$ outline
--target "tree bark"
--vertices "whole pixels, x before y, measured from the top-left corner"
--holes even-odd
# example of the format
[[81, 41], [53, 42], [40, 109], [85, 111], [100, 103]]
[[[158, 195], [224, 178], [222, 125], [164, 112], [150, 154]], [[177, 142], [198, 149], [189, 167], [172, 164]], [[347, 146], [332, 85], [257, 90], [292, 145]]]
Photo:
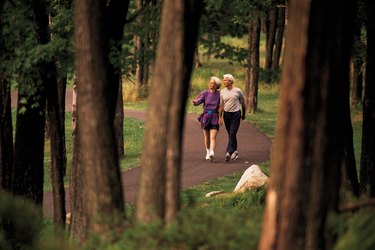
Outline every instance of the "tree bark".
[[[77, 106], [78, 119], [77, 123], [79, 138], [79, 164], [83, 169], [83, 190], [86, 201], [83, 206], [87, 224], [86, 233], [91, 232], [108, 237], [111, 230], [118, 228], [121, 224], [124, 217], [123, 208], [123, 198], [114, 128], [113, 124], [117, 97], [118, 83], [113, 81], [113, 67], [109, 62], [109, 39], [117, 27], [108, 26], [115, 23], [107, 18], [120, 18], [115, 16], [109, 17], [105, 15], [113, 12], [106, 12], [106, 1], [96, 2], [82, 0], [75, 3], [75, 23], [77, 28], [75, 32], [76, 60], [78, 75], [78, 81], [77, 92], [79, 96]], [[121, 12], [125, 9], [116, 9]]]
[[325, 240], [327, 213], [337, 211], [340, 168], [344, 141], [342, 137], [344, 133], [344, 113], [341, 106], [345, 96], [343, 92], [348, 90], [349, 59], [351, 48], [351, 32], [353, 17], [353, 1], [346, 1], [340, 5], [319, 1], [297, 1], [289, 3], [289, 21], [287, 33], [286, 53], [281, 84], [282, 88], [280, 96], [280, 109], [278, 115], [276, 135], [271, 160], [271, 178], [270, 185], [267, 195], [265, 212], [259, 249], [329, 249], [329, 240]]
[[[13, 129], [11, 107], [11, 103], [10, 84], [6, 78], [5, 72], [0, 69], [0, 191], [3, 190], [11, 191], [11, 185], [13, 169]], [[5, 53], [3, 37], [0, 37], [0, 54], [2, 55]], [[0, 33], [1, 33], [3, 25], [2, 17], [0, 14]], [[0, 10], [4, 9], [3, 8], [4, 1], [0, 1]], [[0, 65], [4, 62], [0, 61]]]
[[[29, 76], [32, 80], [28, 87], [34, 88], [34, 93], [26, 93], [25, 88], [18, 92], [18, 99], [15, 144], [14, 168], [14, 172], [12, 184], [12, 192], [17, 195], [20, 195], [29, 199], [38, 205], [42, 204], [43, 200], [44, 150], [45, 105], [46, 101], [45, 86], [48, 81], [48, 70], [39, 70], [48, 68], [46, 61], [41, 61], [36, 63], [35, 68], [35, 72], [42, 72], [38, 76], [32, 75]], [[49, 43], [48, 20], [47, 10], [44, 1], [35, 1], [32, 5], [36, 26], [37, 38], [39, 44], [45, 44]], [[25, 104], [20, 102], [20, 100], [26, 100]]]
[[278, 10], [274, 5], [270, 11], [268, 11], [269, 21], [269, 26], [267, 38], [266, 47], [265, 70], [271, 70], [272, 63], [273, 59], [273, 52], [274, 50], [276, 33], [277, 23]]
[[[146, 124], [144, 150], [142, 156], [142, 170], [135, 215], [138, 223], [144, 223], [160, 219], [168, 222], [172, 220], [179, 208], [179, 200], [182, 136], [185, 108], [197, 36], [199, 19], [203, 6], [201, 1], [191, 1], [187, 3], [181, 0], [168, 0], [163, 2], [160, 36], [156, 61], [155, 72], [150, 99], [150, 107], [148, 111], [148, 118]], [[174, 40], [170, 40], [167, 34], [174, 34]]]
[[63, 136], [64, 132], [61, 126], [61, 120], [58, 91], [57, 82], [57, 71], [54, 62], [50, 62], [47, 67], [49, 72], [48, 81], [46, 84], [47, 88], [47, 116], [50, 134], [50, 145], [51, 173], [53, 194], [54, 224], [65, 228], [66, 209], [65, 208], [65, 194], [63, 177], [64, 177], [64, 147]]
[[13, 130], [11, 108], [11, 103], [10, 84], [3, 78], [4, 74], [0, 73], [0, 120], [0, 182], [0, 190], [5, 190], [10, 191], [11, 187], [12, 176], [13, 170]]
[[259, 61], [259, 56], [260, 34], [260, 19], [256, 18], [254, 21], [250, 21], [249, 34], [249, 53], [250, 51], [249, 58], [249, 66], [247, 70], [249, 79], [249, 88], [247, 96], [247, 112], [252, 113], [256, 112], [257, 108], [258, 92], [259, 68], [260, 68]]
[[280, 62], [281, 54], [283, 46], [284, 35], [285, 21], [285, 7], [281, 7], [279, 8], [278, 9], [277, 28], [277, 34], [275, 43], [275, 47], [273, 57], [272, 63], [271, 70], [279, 70], [280, 66]]
[[353, 108], [355, 108], [362, 104], [363, 78], [363, 73], [362, 69], [363, 65], [363, 59], [361, 53], [361, 48], [362, 44], [361, 37], [361, 28], [362, 24], [357, 21], [356, 22], [354, 33], [354, 47], [352, 55], [353, 68], [352, 79], [352, 83], [351, 94], [352, 100], [351, 104]]
[[363, 106], [362, 142], [361, 161], [360, 174], [361, 192], [371, 197], [375, 197], [375, 156], [373, 152], [375, 152], [375, 78], [374, 74], [375, 66], [375, 19], [373, 14], [375, 10], [375, 2], [368, 0], [366, 1], [367, 19], [367, 55], [365, 88]]

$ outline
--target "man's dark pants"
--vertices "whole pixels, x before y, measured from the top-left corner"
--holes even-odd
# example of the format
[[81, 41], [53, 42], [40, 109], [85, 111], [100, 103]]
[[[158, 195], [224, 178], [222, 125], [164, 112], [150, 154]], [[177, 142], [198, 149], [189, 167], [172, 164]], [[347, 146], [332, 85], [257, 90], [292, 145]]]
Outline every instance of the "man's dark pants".
[[240, 125], [241, 117], [241, 111], [236, 111], [238, 112], [224, 112], [223, 119], [224, 117], [224, 122], [228, 135], [229, 138], [227, 147], [226, 152], [230, 153], [231, 154], [235, 151], [237, 150], [237, 139], [236, 135], [238, 131]]

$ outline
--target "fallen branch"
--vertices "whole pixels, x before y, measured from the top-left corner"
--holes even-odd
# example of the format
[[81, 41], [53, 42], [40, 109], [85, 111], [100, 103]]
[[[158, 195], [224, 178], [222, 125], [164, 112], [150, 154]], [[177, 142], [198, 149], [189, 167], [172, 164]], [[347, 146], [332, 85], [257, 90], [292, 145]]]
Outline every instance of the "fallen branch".
[[367, 199], [355, 202], [348, 203], [344, 205], [339, 208], [339, 212], [353, 212], [363, 207], [371, 206], [375, 206], [375, 198], [369, 198]]

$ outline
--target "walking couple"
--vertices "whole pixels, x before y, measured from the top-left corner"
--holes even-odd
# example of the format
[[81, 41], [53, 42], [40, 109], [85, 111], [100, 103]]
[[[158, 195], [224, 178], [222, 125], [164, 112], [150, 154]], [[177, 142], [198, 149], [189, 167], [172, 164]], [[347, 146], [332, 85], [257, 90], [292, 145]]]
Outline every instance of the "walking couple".
[[246, 109], [244, 97], [241, 89], [233, 86], [234, 82], [234, 77], [230, 74], [224, 74], [223, 79], [224, 88], [220, 90], [221, 85], [221, 80], [216, 76], [211, 77], [208, 89], [201, 92], [196, 99], [191, 102], [196, 106], [202, 104], [203, 104], [203, 113], [198, 118], [198, 120], [201, 124], [204, 136], [204, 144], [206, 148], [206, 160], [213, 161], [215, 154], [214, 154], [216, 143], [216, 137], [218, 133], [220, 125], [225, 124], [225, 127], [228, 134], [228, 142], [225, 154], [225, 161], [237, 160], [238, 156], [237, 147], [237, 132], [239, 128], [241, 119], [244, 120]]

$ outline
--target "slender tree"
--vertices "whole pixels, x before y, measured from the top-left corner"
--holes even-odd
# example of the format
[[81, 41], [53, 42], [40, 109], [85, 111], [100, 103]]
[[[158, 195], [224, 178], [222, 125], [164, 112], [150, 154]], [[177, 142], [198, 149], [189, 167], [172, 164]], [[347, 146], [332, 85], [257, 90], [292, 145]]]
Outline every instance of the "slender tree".
[[272, 6], [268, 13], [269, 20], [268, 24], [269, 24], [268, 28], [267, 32], [268, 31], [266, 43], [266, 52], [265, 65], [265, 69], [270, 70], [272, 65], [274, 48], [275, 44], [276, 32], [277, 32], [278, 8], [275, 7], [277, 6]]
[[271, 178], [270, 185], [267, 195], [265, 212], [259, 249], [330, 249], [328, 245], [330, 240], [325, 237], [328, 213], [336, 211], [338, 203], [338, 193], [340, 177], [340, 170], [344, 140], [341, 134], [344, 134], [345, 114], [341, 106], [348, 90], [349, 60], [350, 59], [354, 1], [344, 1], [339, 5], [321, 0], [316, 1], [290, 1], [289, 6], [289, 20], [286, 41], [286, 51], [281, 84], [282, 88], [280, 96], [280, 109], [278, 115], [276, 135], [271, 158]]
[[[14, 194], [24, 196], [39, 205], [43, 203], [43, 184], [44, 166], [43, 162], [44, 150], [45, 103], [46, 103], [45, 85], [48, 81], [48, 75], [49, 73], [47, 69], [48, 59], [42, 56], [38, 58], [38, 54], [36, 53], [37, 60], [28, 69], [26, 75], [20, 75], [19, 80], [16, 129], [15, 141], [14, 172], [12, 186], [12, 191]], [[28, 21], [30, 26], [34, 27], [36, 33], [30, 32], [23, 34], [29, 38], [24, 38], [22, 46], [28, 47], [31, 51], [33, 46], [43, 50], [44, 46], [49, 42], [48, 21], [48, 15], [46, 6], [44, 1], [35, 1], [31, 4], [25, 3], [18, 3], [20, 8], [27, 12]], [[30, 44], [30, 38], [35, 39], [36, 44]]]
[[360, 172], [360, 180], [362, 192], [367, 194], [368, 196], [375, 197], [375, 156], [373, 152], [375, 151], [375, 78], [374, 74], [375, 64], [375, 18], [373, 14], [375, 10], [375, 3], [372, 1], [366, 0], [367, 22], [366, 26], [367, 30], [367, 42], [366, 65], [366, 77], [364, 94], [363, 109], [362, 139], [361, 163]]
[[[5, 60], [4, 56], [5, 54], [5, 50], [3, 31], [3, 19], [1, 13], [0, 16], [0, 81], [0, 190], [6, 190], [10, 191], [13, 166], [13, 129], [11, 111], [11, 105], [10, 84], [6, 76], [4, 68]], [[0, 1], [0, 14], [3, 10], [4, 1]]]
[[[181, 167], [182, 137], [184, 115], [195, 48], [200, 14], [203, 7], [203, 2], [199, 0], [192, 1], [174, 0], [163, 1], [160, 37], [158, 45], [154, 79], [152, 85], [151, 95], [149, 101], [150, 105], [145, 133], [145, 144], [142, 156], [142, 170], [135, 215], [138, 222], [143, 223], [160, 219], [168, 222], [173, 219], [179, 208], [179, 196]], [[174, 40], [169, 39], [169, 34], [174, 34]]]
[[280, 61], [284, 38], [285, 20], [285, 6], [279, 6], [278, 8], [277, 27], [277, 31], [274, 50], [272, 63], [271, 70], [278, 70], [280, 67]]
[[246, 100], [247, 112], [253, 113], [257, 110], [258, 92], [258, 85], [260, 65], [259, 60], [259, 56], [260, 34], [261, 24], [260, 20], [257, 16], [254, 20], [249, 20], [249, 34], [248, 43], [249, 49], [248, 66], [246, 70], [246, 73], [248, 81], [246, 89]]

